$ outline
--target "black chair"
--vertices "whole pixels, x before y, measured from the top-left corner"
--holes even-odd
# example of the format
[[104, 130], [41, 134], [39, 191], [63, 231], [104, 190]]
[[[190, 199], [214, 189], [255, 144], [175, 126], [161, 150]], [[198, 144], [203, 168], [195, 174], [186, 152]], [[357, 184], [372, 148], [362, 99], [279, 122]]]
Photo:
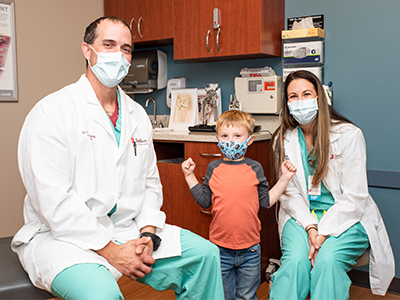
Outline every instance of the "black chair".
[[4, 238], [0, 238], [0, 299], [50, 299], [55, 297], [51, 293], [37, 288], [32, 284], [27, 274], [22, 267], [18, 258], [17, 254], [12, 251], [10, 246], [12, 237], [6, 237]]

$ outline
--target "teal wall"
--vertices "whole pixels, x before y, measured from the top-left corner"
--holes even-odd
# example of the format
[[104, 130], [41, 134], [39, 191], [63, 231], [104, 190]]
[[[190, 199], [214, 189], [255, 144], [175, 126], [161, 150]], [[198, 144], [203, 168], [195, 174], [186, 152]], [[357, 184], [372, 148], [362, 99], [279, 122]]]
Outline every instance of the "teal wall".
[[[400, 38], [398, 20], [398, 14], [400, 10], [400, 0], [339, 0], [331, 1], [309, 0], [286, 0], [286, 18], [300, 16], [325, 14], [325, 82], [333, 81], [334, 97], [334, 107], [363, 130], [367, 145], [368, 156], [367, 169], [374, 170], [400, 172], [400, 162], [398, 158], [400, 146], [400, 116], [400, 96], [399, 79], [400, 60], [398, 52], [400, 52]], [[234, 93], [234, 79], [243, 67], [258, 67], [269, 66], [275, 69], [278, 76], [282, 74], [281, 60], [277, 58], [233, 61], [209, 63], [198, 63], [173, 61], [173, 47], [158, 48], [168, 53], [168, 78], [185, 75], [189, 77], [189, 87], [201, 87], [208, 82], [218, 82], [222, 90], [223, 111], [228, 108], [229, 95]], [[390, 237], [395, 257], [400, 260], [400, 241], [398, 216], [400, 211], [400, 189], [371, 188], [370, 191], [380, 209]], [[151, 94], [137, 96], [136, 100], [143, 104], [146, 98], [151, 95], [157, 100], [158, 114], [170, 114], [165, 102], [165, 89]], [[400, 263], [396, 268], [396, 277], [400, 277]], [[152, 115], [152, 105], [147, 112]]]

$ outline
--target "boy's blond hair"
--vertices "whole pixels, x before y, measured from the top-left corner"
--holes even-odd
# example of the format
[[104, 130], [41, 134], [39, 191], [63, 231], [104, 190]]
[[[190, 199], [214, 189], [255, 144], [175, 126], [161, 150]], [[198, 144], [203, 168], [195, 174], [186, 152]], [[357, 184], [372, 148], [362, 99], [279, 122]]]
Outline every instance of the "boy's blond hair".
[[216, 131], [218, 135], [219, 128], [222, 126], [244, 126], [246, 127], [249, 134], [249, 136], [253, 134], [255, 124], [255, 120], [252, 118], [250, 114], [239, 110], [228, 110], [219, 116], [216, 122]]

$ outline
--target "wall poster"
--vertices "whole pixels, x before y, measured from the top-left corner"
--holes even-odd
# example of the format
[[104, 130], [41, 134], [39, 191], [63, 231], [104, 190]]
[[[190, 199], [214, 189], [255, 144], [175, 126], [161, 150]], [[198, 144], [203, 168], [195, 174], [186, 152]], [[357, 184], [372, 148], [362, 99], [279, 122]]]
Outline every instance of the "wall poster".
[[0, 0], [0, 101], [18, 101], [17, 84], [16, 48], [15, 21], [15, 5], [13, 0]]
[[196, 120], [197, 108], [197, 88], [188, 88], [186, 89], [175, 89], [171, 90], [172, 99], [171, 100], [171, 112], [170, 117], [169, 128], [176, 130], [188, 131], [188, 127], [195, 125]]

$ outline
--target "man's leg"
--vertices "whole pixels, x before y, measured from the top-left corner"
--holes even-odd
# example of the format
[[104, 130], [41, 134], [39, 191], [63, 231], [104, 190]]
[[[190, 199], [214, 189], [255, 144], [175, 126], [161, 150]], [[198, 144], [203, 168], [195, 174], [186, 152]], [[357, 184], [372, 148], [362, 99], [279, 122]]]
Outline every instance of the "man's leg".
[[170, 289], [175, 291], [177, 299], [182, 299], [223, 300], [224, 296], [221, 272], [219, 248], [207, 240], [187, 230], [181, 229], [181, 244], [182, 252], [181, 256], [161, 259], [158, 259], [153, 266], [153, 271], [142, 279], [138, 279], [139, 282], [152, 286], [155, 290], [163, 290]]
[[122, 300], [123, 296], [116, 281], [107, 268], [102, 265], [91, 263], [80, 264], [74, 265], [64, 270], [56, 276], [51, 285], [51, 292], [56, 296], [62, 299], [68, 300], [87, 299]]

